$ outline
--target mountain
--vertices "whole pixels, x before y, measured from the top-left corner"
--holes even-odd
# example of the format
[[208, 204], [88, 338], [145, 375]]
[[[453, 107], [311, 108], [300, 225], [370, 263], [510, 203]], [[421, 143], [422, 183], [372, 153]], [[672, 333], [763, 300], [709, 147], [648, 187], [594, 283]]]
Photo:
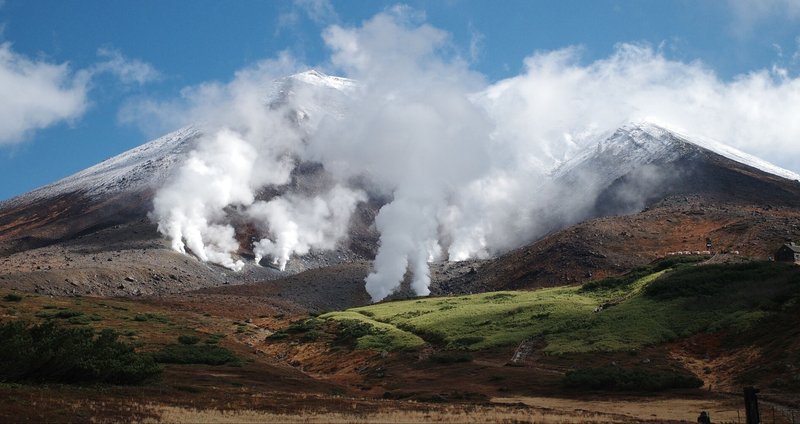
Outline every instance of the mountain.
[[[0, 202], [0, 244], [0, 251], [11, 251], [44, 245], [95, 228], [103, 228], [145, 215], [150, 210], [153, 193], [175, 172], [177, 167], [195, 147], [203, 132], [199, 127], [188, 126], [116, 156], [66, 178], [17, 197]], [[320, 117], [323, 111], [334, 113], [341, 109], [341, 97], [353, 88], [353, 81], [342, 78], [326, 76], [315, 71], [308, 71], [276, 81], [265, 93], [265, 104], [276, 106], [291, 101], [299, 92], [315, 94], [302, 100], [302, 105], [294, 108], [294, 118], [299, 122], [309, 121], [309, 117]]]
[[[0, 284], [48, 293], [129, 295], [184, 291], [197, 288], [277, 278], [308, 269], [373, 257], [378, 235], [371, 226], [381, 200], [371, 200], [360, 205], [351, 222], [352, 231], [349, 244], [331, 252], [312, 252], [300, 261], [292, 261], [285, 274], [269, 267], [248, 266], [244, 272], [236, 273], [197, 261], [173, 251], [158, 232], [148, 216], [153, 207], [153, 196], [194, 149], [204, 133], [202, 125], [185, 127], [56, 182], [0, 203]], [[324, 113], [340, 114], [343, 96], [355, 87], [352, 80], [324, 75], [315, 71], [308, 71], [275, 81], [264, 93], [264, 103], [273, 109], [288, 103], [292, 106], [285, 117], [303, 130], [310, 132]], [[257, 200], [267, 200], [290, 189], [296, 192], [311, 191], [325, 184], [329, 177], [318, 163], [300, 163], [293, 172], [290, 184], [279, 187], [266, 187], [257, 193]], [[243, 247], [239, 254], [252, 257], [250, 242], [254, 228], [237, 224], [237, 237]]]
[[[625, 125], [600, 138], [550, 173], [544, 184], [564, 194], [553, 198], [573, 200], [544, 205], [534, 213], [547, 223], [538, 234], [531, 234], [527, 245], [490, 260], [432, 264], [433, 293], [446, 293], [570, 284], [619, 273], [675, 251], [705, 251], [705, 240], [710, 237], [718, 248], [766, 258], [777, 243], [789, 238], [800, 238], [800, 228], [794, 224], [800, 216], [800, 176], [712, 140], [687, 135], [646, 121]], [[173, 251], [147, 216], [155, 192], [176, 170], [204, 134], [202, 126], [188, 126], [62, 180], [0, 203], [0, 285], [48, 293], [122, 295], [171, 293], [210, 287], [255, 283], [297, 275], [307, 289], [299, 290], [277, 281], [269, 293], [295, 298], [322, 311], [331, 296], [324, 275], [335, 275], [333, 286], [353, 288], [345, 298], [336, 297], [336, 307], [365, 302], [363, 279], [376, 252], [378, 239], [374, 224], [375, 215], [387, 199], [372, 193], [368, 201], [359, 205], [350, 223], [349, 240], [332, 251], [315, 251], [289, 262], [286, 272], [250, 264], [238, 274]], [[310, 134], [323, 116], [343, 114], [348, 95], [358, 87], [357, 82], [310, 71], [279, 80], [265, 90], [264, 103], [274, 108], [291, 104], [286, 118]], [[288, 186], [264, 187], [256, 196], [264, 201], [288, 191], [310, 192], [331, 181], [323, 166], [309, 162], [298, 165]], [[241, 257], [252, 257], [251, 244], [258, 231], [232, 212]]]
[[436, 293], [471, 292], [575, 284], [610, 275], [615, 275], [675, 253], [712, 251], [718, 261], [737, 260], [744, 257], [768, 258], [786, 241], [800, 239], [800, 176], [716, 142], [686, 136], [650, 123], [637, 123], [624, 126], [554, 171], [553, 178], [564, 191], [586, 190], [596, 193], [579, 204], [553, 205], [540, 212], [560, 219], [538, 240], [481, 265], [478, 272], [461, 275], [444, 284]]

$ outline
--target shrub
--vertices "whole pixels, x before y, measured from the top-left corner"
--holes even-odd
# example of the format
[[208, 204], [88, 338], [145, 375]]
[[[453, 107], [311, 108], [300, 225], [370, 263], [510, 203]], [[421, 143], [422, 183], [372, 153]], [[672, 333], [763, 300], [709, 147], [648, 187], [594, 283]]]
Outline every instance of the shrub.
[[19, 295], [14, 293], [10, 293], [3, 297], [4, 300], [10, 302], [17, 302], [22, 301], [23, 297]]
[[82, 316], [83, 312], [67, 309], [61, 309], [56, 311], [50, 310], [43, 310], [36, 313], [36, 317], [48, 319], [58, 318], [59, 319], [68, 319]]
[[339, 323], [339, 327], [336, 335], [335, 342], [340, 344], [355, 343], [359, 338], [373, 333], [373, 327], [369, 323], [353, 320], [341, 320]]
[[197, 336], [189, 335], [181, 335], [178, 337], [178, 341], [180, 344], [187, 345], [192, 345], [197, 344], [200, 340], [201, 339]]
[[180, 344], [172, 344], [164, 347], [161, 351], [157, 352], [152, 355], [155, 361], [160, 363], [181, 364], [201, 364], [212, 365], [235, 364], [239, 364], [239, 359], [229, 350], [215, 345], [199, 344], [190, 345]]
[[301, 342], [311, 342], [316, 341], [318, 340], [320, 336], [320, 332], [317, 330], [310, 330], [301, 336], [300, 339]]
[[166, 323], [170, 320], [168, 318], [162, 315], [150, 313], [143, 314], [138, 314], [134, 316], [134, 321], [141, 322], [155, 321], [156, 322]]
[[562, 381], [566, 387], [585, 390], [641, 391], [656, 391], [680, 388], [694, 388], [701, 387], [704, 382], [693, 375], [671, 371], [650, 370], [639, 368], [630, 369], [611, 367], [604, 367], [600, 368], [585, 368], [567, 372]]
[[90, 316], [80, 315], [79, 316], [75, 316], [70, 318], [66, 320], [69, 324], [78, 325], [88, 325], [91, 321]]
[[320, 325], [320, 321], [314, 318], [292, 322], [285, 330], [288, 334], [295, 334], [304, 333], [308, 331], [317, 329]]
[[46, 322], [40, 325], [31, 325], [20, 321], [0, 325], [0, 368], [0, 381], [9, 382], [20, 382], [81, 383], [95, 382], [117, 384], [135, 384], [146, 380], [160, 373], [160, 368], [149, 356], [136, 353], [133, 348], [117, 340], [118, 334], [112, 330], [105, 329], [96, 337], [91, 328], [69, 328], [57, 326], [54, 322]]
[[215, 333], [210, 335], [209, 335], [205, 343], [208, 344], [212, 345], [216, 344], [225, 337], [225, 335], [221, 333]]
[[284, 331], [277, 331], [273, 333], [266, 337], [266, 340], [274, 341], [278, 340], [282, 340], [288, 338], [289, 334]]

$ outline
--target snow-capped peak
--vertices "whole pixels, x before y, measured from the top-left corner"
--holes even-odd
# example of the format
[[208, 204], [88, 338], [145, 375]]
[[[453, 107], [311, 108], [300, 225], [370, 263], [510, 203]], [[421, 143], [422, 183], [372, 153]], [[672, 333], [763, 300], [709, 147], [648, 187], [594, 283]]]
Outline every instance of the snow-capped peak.
[[353, 80], [341, 77], [330, 76], [313, 69], [292, 75], [288, 79], [302, 82], [306, 84], [321, 87], [327, 87], [336, 89], [342, 91], [346, 91], [352, 89], [357, 83]]
[[679, 131], [661, 124], [657, 125], [650, 122], [641, 122], [634, 125], [646, 132], [655, 137], [662, 137], [667, 133], [684, 141], [698, 146], [718, 154], [732, 160], [752, 167], [768, 173], [792, 180], [800, 180], [800, 174], [785, 169], [735, 148], [710, 138], [696, 135], [690, 136], [686, 135]]
[[800, 175], [743, 152], [730, 146], [709, 138], [685, 135], [680, 132], [649, 121], [627, 123], [611, 133], [603, 135], [596, 143], [585, 147], [582, 151], [556, 168], [550, 173], [552, 177], [558, 178], [576, 169], [585, 167], [604, 168], [592, 170], [598, 175], [607, 175], [612, 180], [642, 165], [658, 162], [669, 162], [678, 159], [692, 146], [710, 151], [732, 160], [768, 173], [792, 180], [800, 180]]

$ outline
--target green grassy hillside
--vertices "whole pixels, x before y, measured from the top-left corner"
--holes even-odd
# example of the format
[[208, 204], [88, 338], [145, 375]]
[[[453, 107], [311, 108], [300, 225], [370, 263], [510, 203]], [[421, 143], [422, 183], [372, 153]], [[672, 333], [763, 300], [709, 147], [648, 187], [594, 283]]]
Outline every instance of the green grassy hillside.
[[464, 296], [428, 298], [383, 303], [325, 314], [319, 318], [341, 322], [357, 341], [357, 347], [390, 350], [413, 349], [427, 342], [450, 349], [475, 350], [516, 344], [530, 338], [541, 338], [546, 345], [543, 351], [548, 354], [582, 353], [604, 351], [634, 351], [644, 346], [667, 341], [701, 332], [722, 330], [743, 331], [770, 317], [797, 306], [800, 295], [800, 267], [773, 262], [696, 266], [675, 261], [666, 261], [637, 269], [625, 276], [591, 282], [581, 287], [550, 288], [531, 291], [506, 291]]

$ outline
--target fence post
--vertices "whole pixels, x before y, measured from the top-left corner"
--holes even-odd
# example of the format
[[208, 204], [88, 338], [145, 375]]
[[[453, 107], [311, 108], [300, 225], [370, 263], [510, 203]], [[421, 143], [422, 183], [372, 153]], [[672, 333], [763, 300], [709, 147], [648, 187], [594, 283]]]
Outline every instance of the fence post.
[[760, 416], [758, 406], [757, 393], [760, 391], [752, 386], [744, 388], [744, 397], [746, 413], [746, 424], [760, 424]]

